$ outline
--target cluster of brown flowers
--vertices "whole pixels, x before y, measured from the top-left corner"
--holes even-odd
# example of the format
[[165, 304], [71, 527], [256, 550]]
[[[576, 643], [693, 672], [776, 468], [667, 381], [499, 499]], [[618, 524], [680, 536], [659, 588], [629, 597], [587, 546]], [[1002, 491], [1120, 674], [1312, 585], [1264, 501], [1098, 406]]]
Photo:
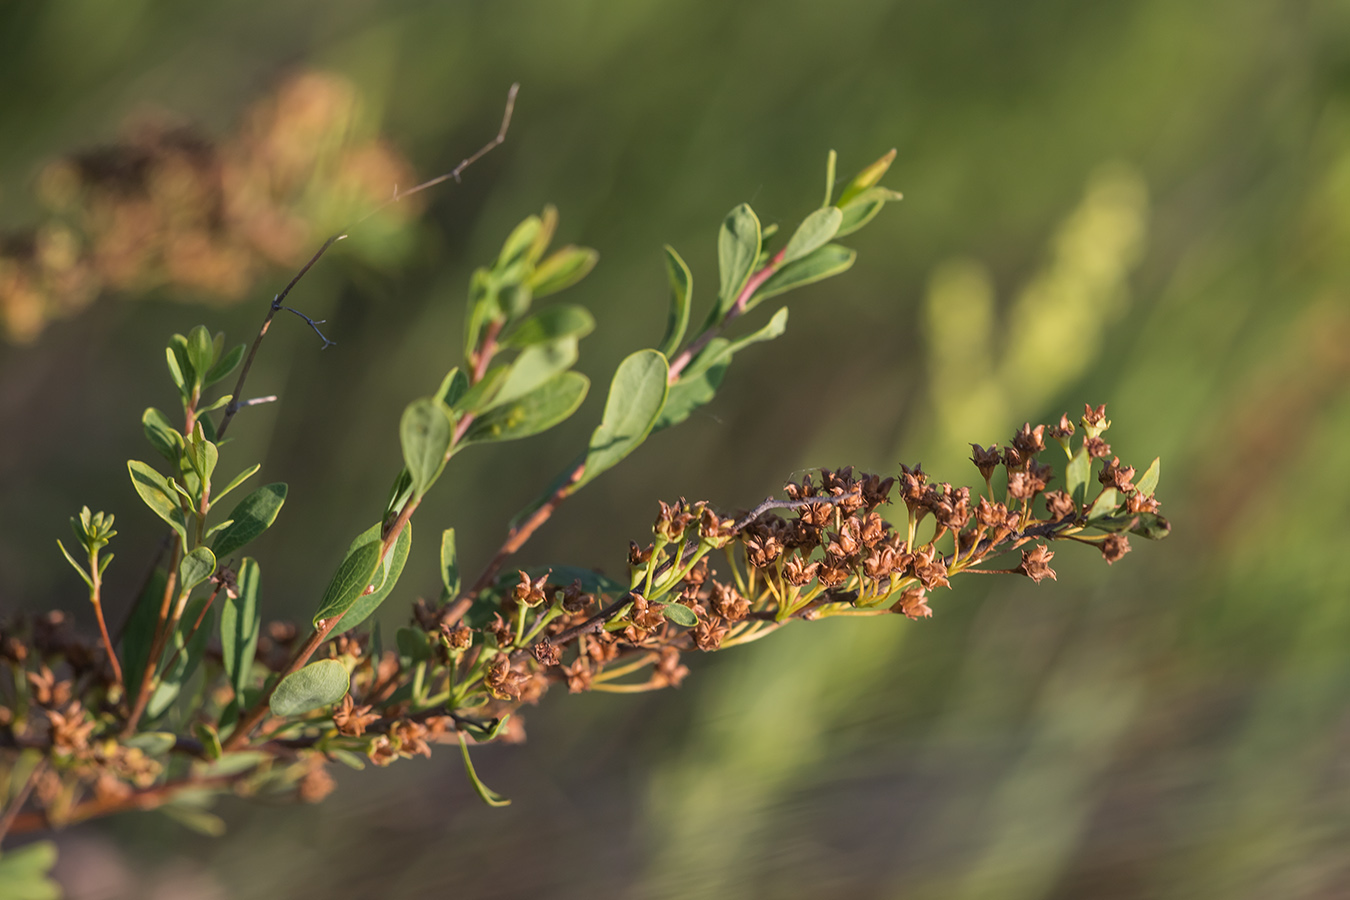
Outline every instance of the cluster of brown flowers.
[[[971, 446], [985, 491], [933, 482], [920, 466], [902, 466], [898, 477], [828, 469], [784, 486], [788, 500], [769, 501], [736, 517], [722, 517], [705, 502], [660, 504], [649, 544], [630, 544], [626, 585], [593, 572], [588, 579], [525, 571], [500, 579], [466, 610], [453, 603], [419, 601], [390, 648], [373, 636], [350, 631], [329, 642], [326, 653], [350, 674], [349, 690], [337, 707], [267, 720], [249, 751], [264, 758], [227, 775], [211, 775], [222, 752], [215, 728], [226, 728], [238, 700], [227, 685], [215, 687], [178, 736], [152, 750], [144, 734], [121, 736], [126, 700], [117, 696], [101, 644], [75, 637], [60, 612], [30, 620], [0, 633], [0, 656], [10, 677], [0, 677], [0, 744], [13, 750], [38, 749], [47, 767], [32, 783], [46, 822], [60, 822], [112, 809], [136, 792], [158, 791], [164, 760], [175, 751], [197, 757], [197, 777], [239, 792], [289, 790], [302, 800], [318, 800], [332, 788], [326, 762], [391, 764], [397, 759], [429, 754], [435, 742], [522, 741], [521, 705], [536, 703], [557, 682], [571, 691], [637, 692], [678, 686], [689, 673], [685, 653], [715, 651], [762, 638], [793, 620], [897, 613], [913, 619], [930, 617], [932, 593], [966, 570], [1054, 580], [1052, 541], [1094, 544], [1109, 563], [1129, 552], [1128, 532], [1157, 539], [1169, 530], [1153, 495], [1158, 479], [1157, 462], [1141, 476], [1110, 453], [1104, 407], [1087, 407], [1081, 439], [1066, 415], [1054, 426], [1026, 424], [1005, 448]], [[272, 673], [283, 670], [298, 638], [294, 626], [272, 622], [259, 638], [257, 658]], [[1049, 489], [1061, 476], [1041, 460], [1049, 438], [1066, 453], [1062, 488]], [[895, 497], [907, 516], [900, 528], [881, 515]], [[1021, 559], [1011, 568], [990, 568], [993, 559], [1019, 550]], [[1095, 493], [1088, 484], [1096, 460], [1100, 460]]]
[[[288, 80], [275, 94], [248, 110], [239, 132], [218, 142], [192, 127], [157, 116], [134, 120], [122, 142], [69, 156], [48, 165], [37, 181], [41, 199], [52, 215], [49, 221], [27, 232], [0, 236], [0, 330], [12, 341], [35, 339], [49, 321], [82, 310], [103, 290], [138, 291], [167, 286], [189, 296], [230, 301], [242, 297], [267, 265], [295, 265], [320, 230], [335, 231], [388, 197], [389, 185], [411, 184], [409, 165], [393, 148], [373, 135], [350, 83], [334, 76], [309, 72]], [[387, 214], [406, 217], [416, 208], [401, 204]]]

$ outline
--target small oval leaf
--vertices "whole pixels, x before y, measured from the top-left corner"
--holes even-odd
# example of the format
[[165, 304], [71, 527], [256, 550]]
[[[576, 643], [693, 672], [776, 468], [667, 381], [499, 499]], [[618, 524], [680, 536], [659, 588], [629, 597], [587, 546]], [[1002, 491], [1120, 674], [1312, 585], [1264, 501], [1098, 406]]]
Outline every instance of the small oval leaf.
[[789, 264], [805, 257], [831, 240], [839, 229], [844, 214], [838, 207], [828, 206], [814, 211], [804, 219], [784, 248], [783, 265]]
[[179, 588], [180, 594], [185, 594], [209, 578], [214, 573], [216, 566], [216, 558], [212, 551], [204, 547], [197, 547], [184, 556], [179, 566]]
[[648, 348], [626, 357], [616, 370], [600, 425], [593, 432], [587, 452], [583, 477], [568, 490], [574, 492], [626, 457], [648, 437], [659, 416], [667, 398], [669, 366], [664, 355]]
[[272, 483], [261, 487], [244, 497], [228, 515], [232, 523], [216, 536], [212, 548], [217, 558], [225, 557], [251, 542], [273, 524], [286, 498], [288, 486], [284, 483]]
[[767, 298], [840, 274], [851, 267], [856, 258], [856, 251], [837, 244], [826, 244], [804, 257], [783, 266], [762, 284], [747, 305], [748, 310]]
[[579, 373], [568, 371], [559, 374], [529, 393], [512, 402], [492, 408], [476, 419], [465, 435], [463, 444], [505, 441], [527, 437], [550, 428], [569, 417], [582, 402], [589, 386], [589, 380]]
[[321, 621], [346, 613], [361, 596], [374, 577], [379, 564], [381, 544], [376, 530], [374, 540], [351, 548], [334, 574], [318, 610], [313, 617], [313, 623], [317, 628]]
[[671, 603], [662, 607], [660, 611], [666, 619], [682, 627], [695, 627], [698, 621], [696, 614], [686, 606], [676, 603]]
[[254, 659], [261, 623], [260, 592], [260, 568], [254, 559], [246, 557], [238, 570], [236, 596], [226, 595], [220, 626], [223, 662], [228, 681], [234, 689], [236, 697], [242, 697]]
[[438, 478], [444, 466], [453, 437], [454, 427], [453, 413], [436, 398], [426, 397], [414, 401], [404, 411], [400, 425], [400, 437], [405, 464], [411, 477], [415, 495], [421, 497]]
[[131, 459], [128, 463], [128, 469], [135, 489], [145, 504], [157, 515], [177, 531], [183, 541], [187, 543], [187, 533], [183, 511], [177, 498], [178, 494], [165, 477], [145, 463]]
[[535, 298], [546, 296], [568, 288], [581, 280], [594, 268], [598, 260], [598, 252], [590, 248], [567, 246], [557, 251], [539, 263], [528, 282], [529, 286]]
[[[412, 537], [412, 524], [410, 520], [405, 524], [394, 545], [373, 577], [375, 588], [371, 593], [359, 596], [332, 632], [333, 636], [341, 634], [360, 624], [370, 616], [389, 595], [399, 578], [406, 562], [410, 549]], [[369, 537], [378, 543], [381, 526], [377, 524], [359, 537], [353, 546]]]
[[295, 716], [336, 703], [347, 693], [349, 686], [349, 675], [345, 667], [336, 660], [328, 659], [311, 663], [288, 676], [280, 682], [270, 698], [269, 705], [272, 715], [279, 717]]
[[761, 228], [759, 220], [748, 204], [741, 204], [731, 211], [725, 219], [719, 231], [718, 252], [720, 282], [718, 300], [712, 321], [719, 321], [731, 308], [750, 276], [760, 251], [761, 239]]
[[671, 290], [671, 296], [666, 333], [657, 349], [668, 358], [676, 351], [683, 340], [687, 328], [690, 315], [692, 288], [692, 275], [686, 263], [670, 245], [664, 247], [666, 258], [666, 267]]

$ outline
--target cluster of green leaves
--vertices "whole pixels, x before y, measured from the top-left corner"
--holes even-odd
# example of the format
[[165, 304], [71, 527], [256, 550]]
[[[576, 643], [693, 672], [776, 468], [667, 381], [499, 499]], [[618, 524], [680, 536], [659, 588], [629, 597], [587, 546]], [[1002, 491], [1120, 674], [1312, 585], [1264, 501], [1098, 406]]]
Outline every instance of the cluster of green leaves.
[[[145, 696], [144, 719], [132, 712], [130, 727], [154, 722], [169, 708], [183, 684], [196, 671], [211, 633], [212, 602], [222, 586], [216, 577], [219, 560], [226, 560], [271, 527], [286, 499], [287, 487], [280, 483], [264, 485], [244, 496], [222, 520], [211, 516], [216, 506], [260, 470], [257, 464], [246, 467], [218, 488], [214, 480], [221, 449], [210, 413], [224, 408], [233, 398], [227, 392], [208, 403], [203, 400], [206, 391], [229, 376], [240, 364], [245, 350], [243, 344], [226, 351], [223, 336], [198, 325], [187, 336], [175, 334], [166, 350], [168, 369], [182, 406], [183, 430], [176, 429], [169, 416], [152, 406], [141, 418], [146, 439], [167, 464], [167, 473], [137, 459], [127, 463], [133, 486], [145, 505], [171, 527], [175, 541], [171, 566], [157, 571], [138, 601], [123, 638], [127, 693], [134, 711]], [[248, 584], [257, 564], [247, 557], [236, 567], [241, 583]], [[224, 618], [239, 618], [238, 600], [227, 595]], [[194, 598], [194, 591], [209, 584], [215, 589]], [[255, 636], [259, 622], [250, 624]]]

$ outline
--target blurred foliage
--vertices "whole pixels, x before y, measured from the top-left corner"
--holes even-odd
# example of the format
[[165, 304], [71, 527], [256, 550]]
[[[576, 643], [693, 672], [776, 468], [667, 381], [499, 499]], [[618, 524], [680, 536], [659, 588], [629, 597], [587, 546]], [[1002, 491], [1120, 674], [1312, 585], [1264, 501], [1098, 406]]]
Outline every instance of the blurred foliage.
[[[920, 459], [935, 472], [960, 464], [968, 435], [992, 439], [1090, 396], [1132, 427], [1122, 457], [1165, 456], [1174, 536], [1142, 566], [1067, 568], [1057, 592], [967, 586], [934, 604], [934, 619], [879, 628], [835, 622], [726, 654], [668, 697], [591, 697], [531, 712], [531, 742], [482, 761], [484, 779], [520, 798], [509, 810], [483, 810], [456, 778], [453, 760], [408, 768], [404, 793], [359, 775], [327, 806], [291, 812], [226, 810], [232, 836], [209, 846], [151, 819], [63, 835], [60, 875], [73, 897], [121, 889], [124, 895], [419, 897], [435, 890], [487, 896], [1333, 897], [1350, 878], [1346, 701], [1350, 680], [1347, 532], [1350, 342], [1345, 246], [1350, 220], [1350, 5], [1332, 0], [906, 3], [495, 2], [374, 7], [363, 3], [105, 4], [9, 3], [0, 13], [0, 226], [16, 230], [42, 220], [36, 176], [52, 161], [112, 138], [127, 114], [152, 103], [224, 136], [297, 65], [340, 73], [358, 89], [368, 116], [422, 175], [446, 170], [494, 131], [505, 85], [524, 83], [511, 139], [460, 185], [435, 194], [400, 263], [362, 256], [358, 232], [293, 300], [306, 314], [331, 320], [339, 346], [322, 354], [302, 322], [275, 330], [253, 383], [283, 397], [236, 438], [315, 512], [274, 529], [299, 557], [340, 552], [347, 528], [301, 497], [340, 497], [342, 508], [380, 503], [398, 450], [364, 437], [393, 430], [408, 380], [435, 385], [460, 331], [460, 286], [514, 220], [550, 201], [567, 213], [563, 238], [598, 248], [604, 259], [581, 299], [611, 326], [591, 337], [593, 375], [662, 331], [666, 288], [660, 246], [680, 246], [695, 271], [711, 271], [716, 237], [706, 226], [742, 199], [784, 220], [816, 203], [815, 170], [827, 147], [855, 161], [880, 147], [899, 147], [891, 179], [907, 201], [858, 241], [862, 264], [804, 299], [775, 349], [748, 353], [711, 408], [576, 500], [530, 552], [621, 567], [623, 547], [651, 518], [643, 499], [683, 494], [748, 505], [799, 466], [853, 464], [878, 472]], [[201, 310], [107, 301], [0, 355], [0, 605], [77, 607], [81, 589], [50, 545], [82, 502], [118, 512], [123, 576], [110, 569], [109, 599], [135, 590], [131, 546], [153, 547], [154, 524], [135, 521], [118, 460], [140, 451], [139, 412], [163, 376], [141, 365], [166, 334], [195, 325]], [[461, 557], [485, 559], [510, 512], [544, 487], [463, 475], [424, 515], [447, 524], [471, 510], [483, 533], [460, 535]], [[1065, 305], [1099, 347], [1091, 358], [1063, 358], [1036, 311]], [[245, 334], [286, 275], [276, 271], [211, 327]], [[307, 609], [317, 575], [275, 565], [270, 595]], [[559, 462], [546, 444], [503, 448], [490, 463], [551, 473]], [[435, 559], [412, 552], [403, 589], [436, 590]], [[963, 424], [944, 420], [933, 399], [958, 396]], [[560, 428], [558, 447], [585, 440]]]

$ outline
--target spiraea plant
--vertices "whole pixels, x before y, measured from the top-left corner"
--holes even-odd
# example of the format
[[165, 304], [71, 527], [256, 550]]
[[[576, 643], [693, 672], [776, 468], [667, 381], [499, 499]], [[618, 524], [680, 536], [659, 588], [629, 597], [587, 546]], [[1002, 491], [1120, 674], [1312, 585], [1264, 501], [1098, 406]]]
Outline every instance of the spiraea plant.
[[[7, 621], [0, 636], [0, 785], [5, 801], [0, 834], [57, 828], [119, 811], [156, 809], [209, 833], [224, 827], [208, 808], [219, 794], [321, 800], [332, 788], [329, 765], [380, 766], [457, 743], [470, 781], [489, 805], [509, 802], [478, 780], [469, 757], [473, 745], [524, 738], [515, 711], [560, 683], [569, 691], [638, 692], [680, 685], [690, 654], [719, 651], [762, 638], [791, 623], [835, 616], [931, 616], [932, 593], [966, 571], [1053, 580], [1053, 542], [1092, 544], [1111, 563], [1130, 550], [1127, 534], [1161, 538], [1169, 528], [1157, 511], [1158, 460], [1141, 475], [1110, 454], [1104, 406], [1052, 425], [1024, 426], [1003, 449], [971, 445], [982, 483], [974, 489], [933, 482], [918, 464], [889, 474], [854, 473], [849, 467], [808, 475], [750, 511], [725, 511], [708, 502], [659, 503], [652, 532], [629, 544], [622, 578], [563, 564], [520, 568], [507, 564], [561, 503], [635, 451], [652, 432], [677, 425], [713, 398], [737, 353], [784, 333], [789, 311], [781, 305], [759, 328], [735, 337], [732, 326], [774, 297], [849, 269], [855, 252], [836, 242], [869, 223], [897, 194], [879, 184], [895, 156], [893, 150], [837, 189], [834, 154], [829, 157], [824, 201], [782, 240], [743, 203], [719, 227], [717, 288], [700, 327], [690, 330], [693, 278], [677, 251], [664, 249], [671, 294], [666, 334], [617, 365], [599, 423], [536, 501], [518, 515], [496, 553], [472, 582], [462, 582], [453, 526], [417, 524], [439, 542], [443, 590], [435, 600], [416, 599], [407, 625], [390, 637], [361, 627], [396, 589], [413, 539], [413, 520], [424, 498], [469, 446], [533, 437], [569, 417], [590, 386], [572, 367], [594, 318], [580, 305], [538, 302], [581, 281], [597, 261], [594, 250], [571, 246], [549, 252], [558, 214], [551, 208], [526, 219], [507, 238], [498, 257], [471, 277], [462, 359], [430, 393], [408, 404], [398, 429], [403, 458], [383, 509], [352, 510], [356, 535], [332, 576], [315, 573], [315, 613], [304, 626], [265, 621], [261, 569], [245, 551], [280, 515], [288, 493], [283, 483], [244, 488], [260, 467], [231, 459], [222, 440], [242, 410], [249, 367], [296, 279], [272, 301], [252, 347], [233, 347], [203, 326], [171, 339], [165, 357], [182, 409], [145, 411], [142, 424], [156, 462], [128, 461], [131, 489], [168, 528], [164, 548], [117, 642], [104, 622], [102, 580], [116, 533], [112, 514], [83, 510], [73, 521], [76, 541], [60, 548], [84, 582], [99, 633], [79, 636], [60, 611]], [[0, 856], [0, 877], [29, 880], [40, 893], [52, 846], [40, 843]], [[1063, 452], [1061, 468], [1042, 461]], [[882, 513], [904, 509], [893, 525]]]

